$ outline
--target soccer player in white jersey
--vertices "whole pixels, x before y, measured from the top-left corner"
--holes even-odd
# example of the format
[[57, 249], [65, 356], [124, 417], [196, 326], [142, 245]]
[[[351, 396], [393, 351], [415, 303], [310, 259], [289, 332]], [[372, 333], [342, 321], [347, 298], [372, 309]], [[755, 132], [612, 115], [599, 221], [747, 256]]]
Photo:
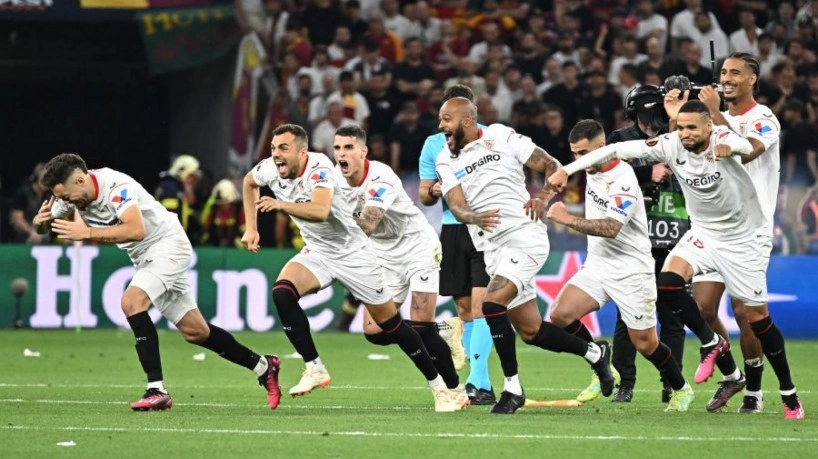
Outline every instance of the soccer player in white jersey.
[[[773, 220], [778, 197], [780, 162], [780, 122], [768, 107], [756, 102], [752, 96], [759, 77], [759, 62], [752, 55], [745, 53], [734, 53], [726, 58], [722, 66], [720, 77], [728, 107], [728, 111], [720, 112], [720, 95], [711, 87], [707, 86], [700, 92], [699, 98], [709, 107], [714, 124], [726, 126], [748, 140], [753, 147], [753, 153], [741, 159], [752, 179], [761, 202], [764, 219], [759, 241], [765, 250], [764, 267], [768, 265], [772, 244], [774, 224]], [[763, 353], [760, 341], [753, 332], [753, 326], [748, 321], [746, 307], [735, 297], [731, 302], [736, 321], [740, 329], [740, 344], [744, 360], [745, 378], [732, 379], [728, 377], [719, 383], [719, 388], [707, 406], [709, 411], [715, 411], [725, 406], [731, 397], [746, 387], [742, 402], [738, 409], [738, 413], [757, 413], [763, 411], [763, 396], [761, 390], [763, 366]], [[725, 289], [723, 278], [719, 272], [714, 272], [693, 277], [693, 294], [703, 315], [715, 331], [727, 337], [727, 330], [717, 315], [720, 301]], [[721, 359], [716, 363], [721, 365]]]
[[[672, 106], [679, 92], [670, 91], [666, 103], [668, 113], [676, 122], [676, 131], [653, 139], [615, 143], [598, 149], [562, 169], [547, 180], [551, 186], [562, 190], [570, 174], [614, 158], [624, 159], [643, 158], [667, 164], [680, 180], [692, 226], [672, 252], [657, 280], [658, 294], [658, 307], [670, 307], [702, 341], [702, 359], [695, 375], [695, 383], [702, 383], [712, 376], [714, 366], [719, 357], [732, 361], [725, 351], [730, 347], [723, 338], [715, 334], [699, 314], [695, 301], [685, 289], [685, 284], [693, 275], [718, 271], [723, 277], [727, 291], [746, 305], [748, 318], [780, 382], [785, 417], [789, 419], [803, 419], [804, 412], [791, 379], [782, 335], [770, 318], [767, 309], [767, 294], [764, 237], [757, 232], [765, 224], [762, 206], [750, 176], [742, 165], [739, 157], [751, 154], [754, 148], [749, 141], [724, 126], [713, 127], [708, 107], [699, 100], [686, 101], [677, 111]], [[734, 362], [730, 374], [736, 371]]]
[[260, 356], [236, 341], [230, 333], [205, 321], [198, 308], [186, 276], [191, 260], [193, 249], [176, 215], [169, 212], [129, 175], [107, 168], [89, 170], [81, 156], [64, 152], [46, 163], [42, 184], [53, 192], [55, 198], [43, 203], [33, 222], [41, 233], [49, 226], [63, 240], [114, 243], [126, 251], [136, 269], [134, 276], [122, 297], [121, 306], [135, 336], [137, 354], [148, 381], [146, 392], [140, 400], [131, 404], [134, 411], [162, 410], [171, 408], [172, 400], [164, 385], [157, 330], [147, 311], [153, 303], [166, 319], [177, 327], [186, 341], [206, 348], [234, 363], [254, 371], [260, 384], [267, 389], [269, 407], [274, 410], [279, 404], [281, 393], [278, 381], [280, 359], [273, 355]]
[[[306, 364], [302, 379], [288, 391], [293, 396], [306, 395], [316, 388], [329, 386], [331, 379], [312, 339], [308, 318], [299, 305], [299, 300], [303, 295], [315, 292], [337, 280], [365, 305], [374, 322], [404, 351], [424, 375], [434, 395], [436, 411], [457, 411], [469, 401], [457, 391], [450, 390], [436, 369], [418, 333], [403, 321], [388, 289], [374, 251], [366, 235], [352, 218], [352, 211], [347, 204], [335, 176], [332, 163], [326, 154], [307, 152], [308, 139], [305, 130], [298, 125], [286, 124], [273, 130], [272, 155], [258, 164], [244, 177], [243, 194], [246, 228], [242, 241], [253, 254], [259, 252], [259, 234], [257, 228], [257, 211], [267, 212], [277, 210], [288, 213], [300, 230], [306, 246], [280, 271], [271, 293], [285, 333]], [[268, 197], [259, 198], [260, 186], [267, 186], [275, 193], [276, 199]]]
[[[439, 284], [441, 248], [435, 231], [405, 191], [401, 180], [390, 167], [380, 162], [367, 160], [366, 132], [358, 126], [345, 126], [336, 130], [334, 141], [336, 179], [352, 213], [353, 218], [370, 239], [393, 299], [399, 308], [411, 293], [410, 323], [420, 336], [438, 371], [449, 389], [457, 389], [459, 381], [449, 346], [438, 333], [435, 314]], [[384, 333], [368, 313], [364, 313], [364, 331], [367, 339], [375, 344], [386, 345], [394, 343], [392, 336]]]
[[[588, 313], [599, 309], [611, 300], [615, 301], [634, 347], [659, 370], [664, 380], [670, 384], [673, 394], [666, 411], [686, 411], [694, 398], [694, 393], [683, 377], [681, 371], [668, 346], [659, 342], [656, 330], [656, 286], [644, 198], [632, 166], [617, 159], [612, 159], [588, 169], [585, 196], [585, 219], [569, 214], [562, 202], [554, 203], [548, 210], [547, 217], [588, 236], [588, 256], [581, 270], [571, 278], [558, 295], [551, 309], [551, 322], [565, 328]], [[568, 139], [573, 154], [578, 158], [606, 144], [603, 126], [594, 120], [582, 120], [570, 131]], [[585, 340], [591, 341], [590, 334]]]
[[613, 392], [614, 378], [610, 368], [610, 346], [605, 342], [589, 343], [542, 319], [536, 300], [534, 277], [547, 259], [549, 247], [546, 225], [541, 221], [546, 205], [552, 195], [547, 186], [533, 200], [525, 187], [524, 167], [550, 175], [560, 167], [560, 163], [526, 137], [501, 124], [494, 124], [482, 130], [476, 123], [477, 111], [475, 105], [466, 98], [453, 98], [444, 103], [439, 112], [439, 126], [446, 138], [446, 148], [437, 156], [436, 169], [440, 175], [443, 195], [457, 220], [466, 223], [477, 250], [483, 250], [490, 279], [483, 305], [483, 313], [488, 323], [505, 378], [501, 397], [490, 413], [511, 414], [525, 404], [525, 395], [519, 380], [514, 327], [526, 343], [557, 352], [568, 352], [586, 358], [599, 377], [603, 394], [608, 397]]

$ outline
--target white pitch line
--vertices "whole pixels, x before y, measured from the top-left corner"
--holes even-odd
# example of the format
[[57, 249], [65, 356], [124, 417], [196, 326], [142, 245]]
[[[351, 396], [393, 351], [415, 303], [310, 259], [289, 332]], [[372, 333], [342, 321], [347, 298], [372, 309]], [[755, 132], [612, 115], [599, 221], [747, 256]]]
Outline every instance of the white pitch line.
[[811, 443], [818, 442], [818, 438], [812, 437], [713, 437], [665, 436], [654, 437], [641, 435], [637, 436], [614, 435], [608, 436], [559, 435], [535, 434], [458, 433], [381, 432], [351, 431], [310, 431], [288, 430], [224, 429], [165, 428], [157, 427], [96, 427], [74, 426], [53, 427], [49, 426], [30, 426], [0, 425], [0, 428], [8, 430], [21, 430], [43, 431], [48, 430], [80, 432], [138, 432], [204, 434], [247, 435], [273, 435], [318, 436], [367, 437], [430, 438], [505, 439], [542, 440], [570, 440], [621, 441], [625, 440], [636, 441], [705, 442], [765, 442], [776, 443], [783, 442], [794, 443], [807, 442]]
[[[0, 388], [123, 388], [127, 389], [140, 388], [146, 387], [141, 384], [55, 384], [29, 383], [0, 383]], [[420, 390], [429, 391], [428, 387], [424, 386], [375, 386], [353, 385], [331, 385], [325, 389], [348, 390], [387, 390], [392, 391], [401, 390]], [[531, 387], [525, 386], [526, 392], [562, 392], [581, 391], [585, 387]], [[213, 385], [172, 385], [167, 387], [179, 389], [211, 389], [217, 386]], [[661, 389], [634, 389], [634, 393], [660, 393]], [[228, 388], [237, 389], [250, 387], [246, 384], [243, 385], [236, 384], [232, 385], [219, 385], [218, 388]], [[816, 391], [806, 390], [798, 390], [798, 394], [812, 394]], [[694, 386], [694, 390], [698, 387], [701, 389], [707, 389], [707, 387]]]
[[[311, 409], [332, 410], [375, 411], [427, 411], [432, 409], [431, 405], [427, 407], [391, 406], [356, 406], [334, 405], [280, 405], [277, 409], [300, 409], [307, 410]], [[128, 405], [130, 402], [120, 401], [81, 400], [37, 399], [24, 399], [15, 398], [11, 399], [0, 399], [0, 403], [28, 403], [51, 404], [82, 405]], [[174, 406], [210, 407], [259, 408], [269, 409], [266, 404], [205, 403], [192, 403], [184, 402], [178, 403], [174, 402]]]

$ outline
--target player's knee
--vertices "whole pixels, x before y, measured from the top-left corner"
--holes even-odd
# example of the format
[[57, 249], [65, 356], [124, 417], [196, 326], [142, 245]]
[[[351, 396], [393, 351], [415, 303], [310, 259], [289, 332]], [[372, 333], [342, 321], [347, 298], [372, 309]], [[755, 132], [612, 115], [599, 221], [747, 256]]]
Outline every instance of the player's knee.
[[549, 318], [552, 323], [558, 326], [563, 328], [567, 326], [572, 323], [576, 319], [564, 308], [559, 307], [559, 303], [555, 302], [550, 313]]
[[673, 272], [661, 272], [657, 278], [657, 293], [659, 298], [664, 297], [665, 298], [674, 296], [685, 292], [685, 281], [683, 277]]
[[535, 345], [536, 338], [540, 331], [540, 329], [543, 325], [543, 321], [535, 324], [524, 323], [515, 328], [522, 341], [529, 345]]
[[291, 281], [284, 279], [275, 282], [272, 291], [273, 302], [274, 302], [277, 308], [287, 307], [291, 307], [298, 304], [299, 296], [298, 291], [294, 284]]
[[395, 342], [392, 335], [381, 332], [377, 333], [365, 334], [365, 339], [371, 343], [376, 345], [383, 346], [387, 346], [392, 344]]
[[659, 340], [655, 332], [649, 333], [646, 331], [645, 331], [631, 335], [631, 342], [639, 353], [643, 355], [650, 355], [655, 351], [659, 344]]
[[148, 309], [138, 295], [134, 295], [126, 293], [121, 300], [121, 307], [126, 317], [132, 316]]

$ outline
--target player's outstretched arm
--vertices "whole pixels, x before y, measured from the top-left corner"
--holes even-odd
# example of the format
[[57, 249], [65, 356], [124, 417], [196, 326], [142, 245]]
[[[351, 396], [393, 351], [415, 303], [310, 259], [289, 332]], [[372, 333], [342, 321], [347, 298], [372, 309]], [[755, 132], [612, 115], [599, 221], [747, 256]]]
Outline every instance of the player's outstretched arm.
[[491, 210], [478, 213], [471, 210], [466, 201], [461, 186], [457, 185], [448, 191], [445, 197], [450, 210], [459, 222], [467, 224], [475, 225], [491, 233], [495, 227], [499, 225], [499, 210]]
[[250, 252], [257, 253], [259, 249], [259, 241], [260, 237], [257, 228], [257, 216], [256, 203], [259, 199], [259, 186], [256, 182], [251, 172], [247, 172], [243, 181], [243, 205], [245, 220], [245, 231], [242, 237], [241, 242]]
[[369, 237], [376, 229], [385, 215], [385, 209], [374, 206], [366, 206], [355, 220], [358, 225], [364, 232]]
[[101, 228], [93, 228], [86, 225], [79, 212], [75, 210], [73, 221], [61, 219], [53, 220], [52, 229], [60, 239], [76, 241], [91, 240], [104, 243], [124, 243], [144, 240], [145, 234], [145, 229], [141, 211], [137, 205], [131, 205], [119, 216], [120, 224], [111, 227]]
[[557, 202], [550, 207], [546, 217], [553, 221], [567, 226], [581, 233], [588, 235], [609, 238], [616, 238], [621, 230], [623, 224], [615, 219], [609, 217], [598, 219], [587, 219], [570, 214], [567, 210], [562, 202]]

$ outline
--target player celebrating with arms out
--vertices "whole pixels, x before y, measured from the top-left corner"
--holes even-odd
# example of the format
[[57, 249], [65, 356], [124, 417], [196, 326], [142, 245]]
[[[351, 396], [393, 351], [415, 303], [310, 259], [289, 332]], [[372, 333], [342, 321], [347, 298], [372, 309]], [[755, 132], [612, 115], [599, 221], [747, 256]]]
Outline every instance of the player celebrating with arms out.
[[526, 188], [523, 166], [547, 175], [554, 174], [561, 164], [526, 137], [501, 124], [494, 124], [483, 130], [476, 125], [477, 109], [470, 100], [457, 97], [445, 102], [439, 111], [440, 127], [446, 138], [446, 149], [438, 156], [436, 167], [441, 179], [443, 194], [455, 217], [467, 225], [476, 249], [484, 251], [490, 280], [483, 305], [483, 309], [505, 377], [503, 393], [491, 413], [512, 414], [525, 403], [525, 395], [519, 380], [514, 327], [526, 343], [557, 352], [569, 352], [585, 358], [593, 367], [600, 379], [603, 395], [608, 396], [613, 392], [614, 378], [610, 368], [610, 348], [606, 342], [588, 343], [553, 324], [543, 320], [536, 302], [534, 279], [546, 260], [549, 252], [547, 229], [541, 219], [552, 194], [547, 186], [532, 200]]
[[[243, 197], [247, 228], [242, 241], [252, 253], [259, 251], [259, 234], [257, 230], [257, 210], [264, 212], [279, 210], [289, 214], [300, 230], [305, 243], [305, 248], [285, 265], [273, 287], [272, 295], [285, 333], [306, 364], [302, 379], [289, 391], [292, 396], [306, 395], [316, 388], [329, 386], [331, 380], [312, 339], [308, 318], [299, 305], [300, 296], [315, 292], [337, 280], [364, 303], [372, 319], [409, 357], [424, 375], [434, 395], [436, 411], [449, 412], [458, 410], [466, 404], [458, 392], [449, 390], [437, 371], [418, 333], [402, 320], [387, 288], [382, 271], [378, 268], [375, 254], [366, 235], [354, 221], [333, 173], [333, 166], [327, 155], [307, 152], [308, 139], [304, 128], [291, 124], [284, 124], [273, 131], [271, 158], [264, 159], [244, 177]], [[260, 186], [269, 186], [279, 199], [267, 197], [259, 199]]]
[[[411, 293], [410, 325], [418, 332], [438, 371], [449, 389], [457, 389], [460, 381], [453, 362], [450, 348], [438, 333], [435, 318], [440, 265], [440, 243], [434, 230], [407, 194], [400, 179], [390, 167], [380, 162], [367, 160], [366, 133], [359, 126], [344, 126], [335, 131], [334, 149], [337, 164], [334, 170], [336, 179], [358, 225], [369, 236], [393, 299], [399, 308]], [[392, 336], [383, 332], [373, 321], [369, 313], [364, 312], [364, 331], [369, 341], [381, 345], [393, 344]]]
[[[699, 93], [699, 98], [709, 107], [714, 124], [726, 126], [748, 140], [753, 147], [752, 153], [741, 159], [750, 175], [761, 202], [764, 219], [759, 238], [765, 252], [764, 263], [765, 269], [768, 264], [772, 246], [774, 224], [773, 220], [778, 197], [780, 164], [780, 123], [768, 107], [755, 101], [752, 95], [759, 78], [760, 65], [757, 59], [746, 53], [734, 53], [727, 57], [722, 66], [720, 78], [728, 108], [726, 112], [720, 112], [720, 96], [713, 87], [707, 86]], [[756, 413], [763, 411], [763, 398], [761, 390], [763, 366], [763, 353], [761, 344], [753, 329], [758, 328], [761, 332], [767, 323], [759, 316], [754, 316], [754, 321], [762, 321], [756, 326], [748, 321], [748, 309], [738, 298], [733, 298], [731, 304], [740, 333], [740, 345], [745, 362], [744, 369], [747, 378], [727, 374], [707, 407], [709, 411], [715, 411], [725, 406], [731, 397], [746, 387], [745, 395], [738, 409], [738, 413]], [[713, 329], [727, 337], [727, 330], [718, 315], [719, 304], [725, 289], [724, 280], [720, 273], [714, 272], [693, 277], [693, 294], [702, 313]], [[716, 364], [722, 365], [721, 358]]]
[[134, 276], [122, 297], [121, 306], [135, 337], [137, 354], [148, 381], [147, 390], [141, 400], [130, 404], [134, 411], [164, 410], [172, 407], [172, 400], [164, 385], [157, 330], [147, 311], [151, 304], [155, 305], [166, 319], [177, 327], [186, 341], [203, 347], [236, 364], [254, 371], [261, 386], [267, 388], [269, 405], [272, 410], [278, 406], [281, 394], [278, 382], [279, 358], [273, 355], [260, 356], [236, 341], [230, 333], [204, 320], [198, 308], [186, 276], [192, 257], [193, 249], [177, 217], [169, 212], [130, 176], [108, 168], [89, 170], [81, 156], [64, 152], [46, 163], [42, 184], [51, 190], [56, 198], [43, 203], [33, 222], [39, 232], [44, 232], [49, 225], [59, 238], [66, 240], [114, 243], [127, 252], [136, 269]]
[[[651, 243], [648, 233], [646, 210], [643, 196], [633, 169], [630, 165], [617, 159], [612, 159], [585, 170], [587, 174], [585, 219], [568, 213], [563, 203], [555, 203], [548, 210], [547, 218], [588, 235], [588, 256], [581, 270], [570, 279], [560, 292], [551, 309], [552, 323], [565, 327], [589, 313], [603, 307], [610, 299], [615, 302], [633, 343], [637, 350], [656, 367], [674, 392], [666, 411], [687, 411], [694, 396], [668, 346], [659, 342], [656, 330], [656, 285], [653, 272], [654, 261], [650, 253]], [[604, 129], [596, 120], [582, 120], [569, 133], [570, 148], [577, 158], [605, 145]], [[588, 342], [592, 341], [591, 334], [586, 332], [583, 338]]]
[[[732, 374], [736, 371], [735, 363], [725, 351], [730, 347], [723, 338], [715, 334], [699, 313], [696, 303], [684, 287], [693, 275], [717, 271], [723, 275], [727, 292], [742, 301], [764, 327], [755, 326], [754, 330], [761, 341], [765, 355], [774, 357], [776, 363], [773, 367], [780, 381], [786, 418], [799, 419], [805, 416], [791, 379], [782, 334], [772, 322], [767, 311], [766, 268], [764, 250], [759, 244], [757, 230], [764, 222], [761, 204], [749, 175], [742, 165], [738, 155], [748, 155], [754, 150], [750, 142], [723, 126], [713, 127], [708, 107], [700, 101], [686, 101], [677, 111], [672, 106], [678, 99], [678, 91], [670, 91], [665, 102], [672, 120], [677, 112], [675, 132], [645, 141], [629, 141], [608, 145], [586, 155], [549, 177], [549, 184], [557, 189], [563, 189], [570, 174], [614, 158], [624, 159], [641, 158], [667, 163], [680, 180], [687, 205], [692, 227], [672, 251], [658, 279], [658, 307], [670, 307], [679, 314], [686, 326], [696, 333], [702, 343], [702, 359], [695, 376], [696, 383], [705, 382], [712, 374], [716, 361], [723, 355], [726, 361], [719, 367], [723, 373]], [[723, 368], [730, 363], [733, 368]]]

